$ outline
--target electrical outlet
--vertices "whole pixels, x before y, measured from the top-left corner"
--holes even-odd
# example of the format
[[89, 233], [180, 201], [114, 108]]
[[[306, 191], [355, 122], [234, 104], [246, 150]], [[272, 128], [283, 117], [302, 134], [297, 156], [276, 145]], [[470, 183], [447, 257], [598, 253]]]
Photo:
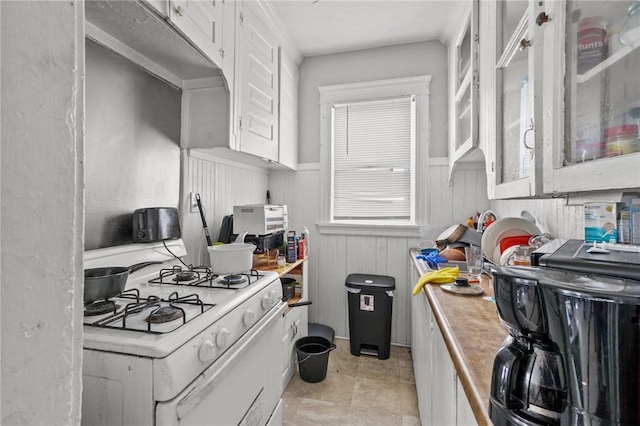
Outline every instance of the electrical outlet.
[[196, 198], [196, 193], [194, 192], [190, 192], [190, 212], [193, 213], [197, 213], [198, 211], [198, 206]]

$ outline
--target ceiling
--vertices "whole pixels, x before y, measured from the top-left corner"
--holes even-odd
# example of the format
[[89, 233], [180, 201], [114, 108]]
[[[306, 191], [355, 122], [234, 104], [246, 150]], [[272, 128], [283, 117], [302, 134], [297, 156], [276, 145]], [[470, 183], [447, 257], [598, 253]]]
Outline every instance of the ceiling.
[[449, 13], [458, 1], [451, 0], [271, 0], [273, 5], [301, 53], [305, 57], [429, 40], [443, 40], [448, 26]]

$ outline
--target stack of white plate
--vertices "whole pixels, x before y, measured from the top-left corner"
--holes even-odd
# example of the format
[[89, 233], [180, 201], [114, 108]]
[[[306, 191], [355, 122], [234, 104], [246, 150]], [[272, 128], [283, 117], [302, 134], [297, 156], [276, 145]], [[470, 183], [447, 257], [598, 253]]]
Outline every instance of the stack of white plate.
[[541, 234], [541, 230], [536, 225], [530, 221], [522, 218], [514, 217], [507, 217], [496, 220], [482, 233], [481, 245], [485, 258], [497, 265], [501, 265], [500, 241], [506, 237], [510, 237], [526, 235], [534, 235]]

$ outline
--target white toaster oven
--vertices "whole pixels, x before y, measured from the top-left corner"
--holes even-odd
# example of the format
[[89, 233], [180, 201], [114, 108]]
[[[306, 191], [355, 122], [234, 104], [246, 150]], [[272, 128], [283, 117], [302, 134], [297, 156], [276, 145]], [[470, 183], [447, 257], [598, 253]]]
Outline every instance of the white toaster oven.
[[233, 211], [233, 234], [239, 234], [246, 231], [249, 235], [265, 235], [280, 231], [284, 231], [288, 229], [287, 205], [270, 205], [256, 204], [250, 205], [234, 206]]

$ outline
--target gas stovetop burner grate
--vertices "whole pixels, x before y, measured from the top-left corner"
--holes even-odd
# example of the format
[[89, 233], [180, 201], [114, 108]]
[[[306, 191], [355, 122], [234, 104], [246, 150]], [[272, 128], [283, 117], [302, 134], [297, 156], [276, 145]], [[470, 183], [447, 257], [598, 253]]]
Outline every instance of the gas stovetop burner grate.
[[241, 275], [227, 275], [220, 278], [220, 282], [223, 284], [234, 285], [240, 284], [245, 282], [248, 280], [245, 276]]
[[164, 268], [160, 270], [157, 277], [149, 281], [149, 283], [193, 286], [197, 286], [206, 281], [210, 280], [213, 275], [209, 267], [205, 266], [201, 266], [195, 267], [191, 266], [187, 267], [177, 265], [170, 268]]
[[111, 300], [101, 300], [87, 303], [84, 307], [84, 316], [94, 316], [101, 315], [109, 313], [116, 313], [120, 306]]
[[236, 274], [221, 276], [214, 275], [207, 283], [200, 284], [200, 286], [214, 288], [218, 288], [236, 290], [245, 288], [264, 276], [255, 270], [251, 270], [249, 273], [243, 274]]
[[172, 321], [180, 318], [184, 318], [184, 311], [180, 308], [169, 305], [170, 306], [162, 306], [156, 309], [150, 313], [146, 320], [147, 322], [152, 323], [163, 323]]
[[[132, 301], [125, 304], [123, 308], [119, 309], [112, 314], [92, 322], [85, 322], [85, 325], [106, 328], [120, 329], [157, 334], [167, 333], [172, 331], [213, 307], [215, 304], [204, 303], [197, 294], [193, 294], [185, 296], [179, 296], [177, 292], [173, 292], [165, 299], [153, 295], [143, 299], [136, 288], [122, 293], [117, 297], [123, 301], [128, 299]], [[142, 328], [136, 328], [130, 324], [137, 322], [140, 315], [144, 315], [143, 322], [147, 325]], [[158, 328], [159, 326], [176, 322], [173, 326]]]

